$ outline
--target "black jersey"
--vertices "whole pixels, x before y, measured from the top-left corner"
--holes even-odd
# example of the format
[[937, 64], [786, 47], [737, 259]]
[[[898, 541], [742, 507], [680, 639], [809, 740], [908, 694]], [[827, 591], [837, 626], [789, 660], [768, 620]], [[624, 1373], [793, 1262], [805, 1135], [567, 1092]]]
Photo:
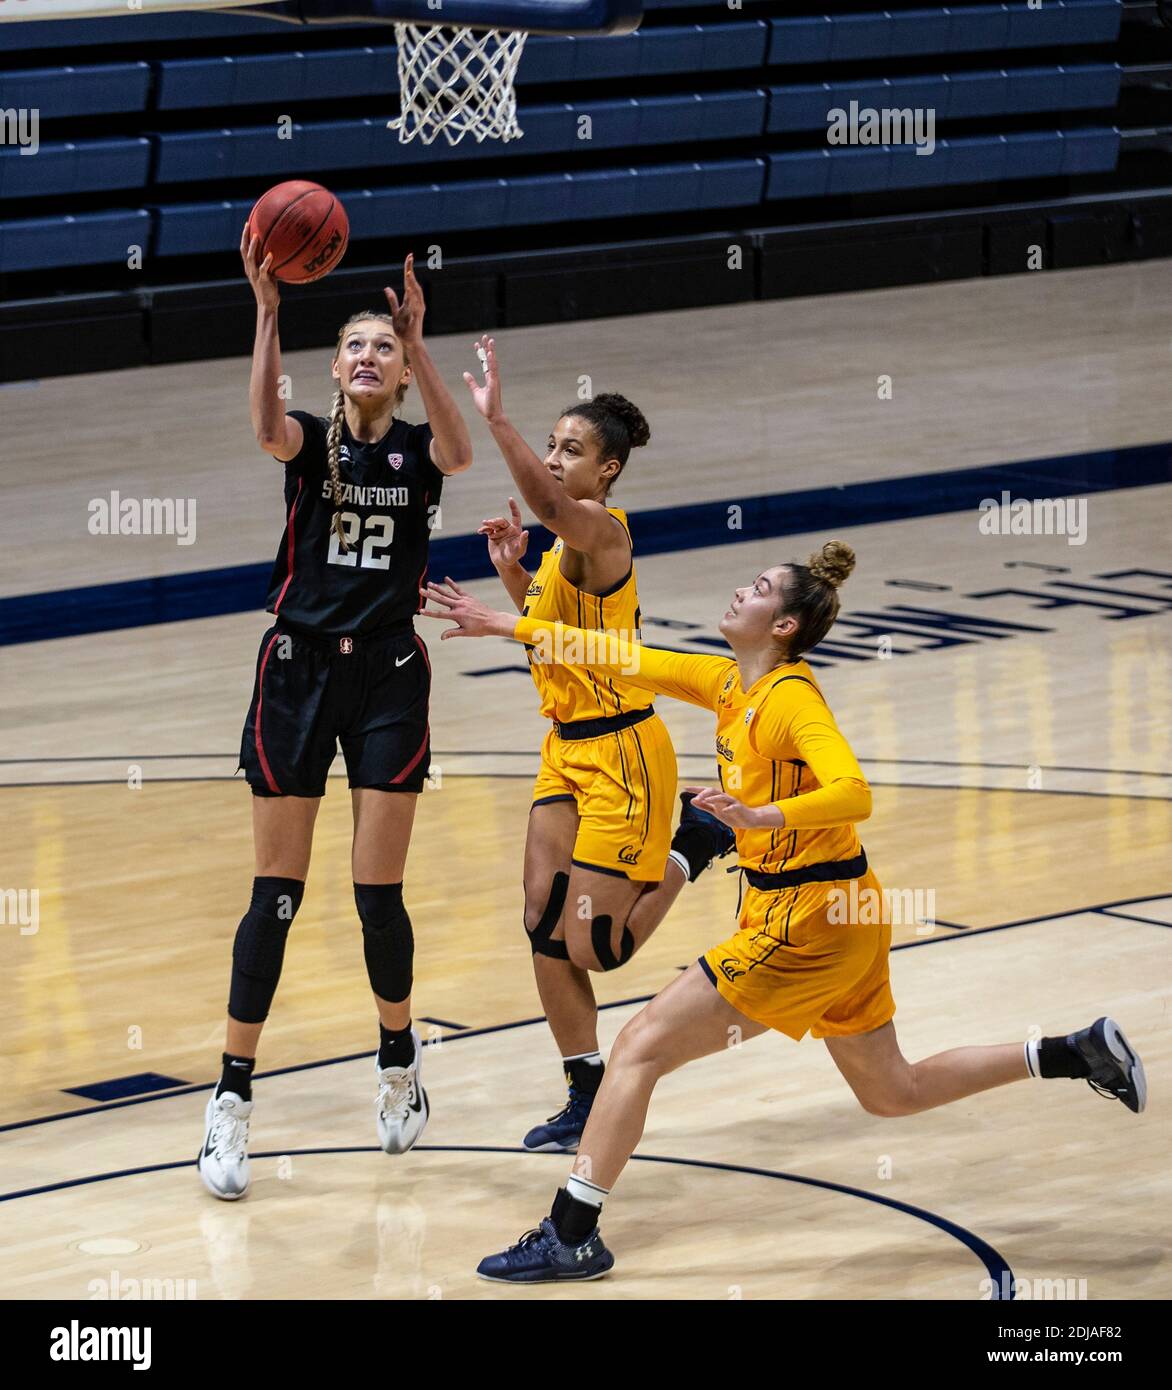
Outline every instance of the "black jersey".
[[[302, 411], [291, 412], [305, 433], [299, 454], [285, 465], [286, 528], [271, 575], [267, 609], [290, 623], [326, 635], [369, 634], [408, 620], [422, 606], [419, 591], [426, 575], [429, 539], [439, 503], [444, 474], [430, 460], [431, 427], [426, 423], [413, 426], [397, 419], [378, 443], [356, 442], [344, 424], [340, 453], [342, 502], [336, 507], [328, 471], [326, 443], [329, 421]], [[348, 546], [344, 551], [331, 522], [336, 509], [340, 511]]]

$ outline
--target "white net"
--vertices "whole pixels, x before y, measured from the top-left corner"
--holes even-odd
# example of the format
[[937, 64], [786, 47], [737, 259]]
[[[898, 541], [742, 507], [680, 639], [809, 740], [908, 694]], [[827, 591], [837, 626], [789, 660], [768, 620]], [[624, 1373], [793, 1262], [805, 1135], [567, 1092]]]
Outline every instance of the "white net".
[[430, 145], [441, 133], [452, 146], [471, 133], [478, 142], [491, 138], [506, 141], [522, 137], [517, 121], [514, 81], [527, 34], [522, 31], [479, 30], [399, 23], [395, 25], [401, 98], [401, 116], [387, 124], [398, 131], [402, 144], [417, 138]]

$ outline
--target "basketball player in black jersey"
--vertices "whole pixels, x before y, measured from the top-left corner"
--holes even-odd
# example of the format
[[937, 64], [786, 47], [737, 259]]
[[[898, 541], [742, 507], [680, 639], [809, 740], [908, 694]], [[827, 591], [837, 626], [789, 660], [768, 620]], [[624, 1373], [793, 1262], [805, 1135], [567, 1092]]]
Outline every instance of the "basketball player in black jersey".
[[[288, 931], [302, 899], [316, 814], [340, 739], [354, 804], [353, 878], [368, 973], [379, 1016], [377, 1129], [384, 1151], [402, 1154], [416, 1142], [428, 1118], [428, 1103], [420, 1078], [420, 1039], [411, 1026], [413, 933], [402, 895], [402, 880], [417, 798], [429, 770], [429, 662], [413, 624], [444, 477], [471, 465], [470, 434], [423, 344], [424, 299], [407, 256], [402, 302], [387, 288], [390, 314], [363, 313], [343, 325], [331, 367], [337, 389], [329, 418], [284, 409], [279, 391], [278, 289], [268, 257], [258, 265], [259, 242], [246, 223], [240, 252], [259, 307], [249, 398], [259, 447], [284, 465], [286, 527], [273, 569], [267, 605], [276, 620], [262, 638], [240, 757], [251, 790], [256, 863], [251, 902], [235, 937], [222, 1079], [207, 1106], [205, 1140], [197, 1163], [204, 1183], [215, 1196], [234, 1201], [249, 1190], [247, 1143], [255, 1050], [280, 977]], [[410, 426], [394, 414], [412, 380], [418, 385], [428, 423]]]

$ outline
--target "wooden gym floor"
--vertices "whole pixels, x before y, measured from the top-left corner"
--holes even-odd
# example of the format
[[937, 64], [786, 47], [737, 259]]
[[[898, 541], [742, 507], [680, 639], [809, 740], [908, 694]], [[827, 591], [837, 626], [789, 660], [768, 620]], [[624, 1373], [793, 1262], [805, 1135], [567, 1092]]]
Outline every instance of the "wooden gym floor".
[[[1168, 484], [1091, 494], [1085, 545], [1057, 536], [981, 536], [973, 510], [875, 523], [866, 516], [771, 542], [730, 539], [638, 560], [645, 640], [703, 651], [733, 585], [835, 533], [856, 547], [859, 568], [843, 592], [842, 654], [819, 677], [876, 790], [863, 841], [886, 887], [934, 894], [936, 926], [901, 926], [892, 967], [900, 1039], [907, 1055], [1070, 1030], [1112, 1012], [1144, 1052], [1152, 1099], [1138, 1119], [1078, 1083], [1020, 1084], [906, 1121], [862, 1113], [820, 1045], [772, 1036], [681, 1070], [657, 1090], [644, 1143], [605, 1211], [616, 1272], [588, 1289], [512, 1291], [474, 1279], [475, 1262], [537, 1222], [569, 1163], [516, 1151], [525, 1128], [559, 1108], [564, 1082], [535, 994], [520, 918], [521, 840], [542, 725], [519, 649], [500, 642], [438, 642], [439, 624], [417, 623], [432, 653], [435, 786], [422, 797], [407, 876], [432, 1119], [420, 1150], [392, 1160], [373, 1147], [373, 1022], [348, 869], [349, 797], [334, 779], [320, 814], [313, 867], [259, 1061], [252, 1195], [239, 1205], [214, 1203], [193, 1170], [208, 1086], [217, 1074], [230, 948], [252, 875], [247, 789], [231, 779], [263, 616], [260, 611], [8, 646], [0, 704], [4, 888], [39, 891], [36, 930], [0, 924], [4, 1054], [12, 1059], [0, 1109], [6, 1239], [0, 1289], [7, 1297], [96, 1297], [136, 1279], [198, 1297], [979, 1298], [1000, 1269], [1022, 1279], [1087, 1280], [1087, 1297], [1168, 1298], [1168, 969], [1172, 929]], [[1164, 389], [1172, 284], [1163, 265], [1109, 269], [501, 332], [506, 402], [536, 444], [587, 372], [595, 390], [621, 389], [645, 409], [654, 432], [614, 499], [633, 511], [1153, 444], [1172, 436]], [[250, 443], [246, 359], [45, 382], [5, 392], [7, 501], [0, 528], [0, 594], [12, 596], [268, 560], [281, 534], [280, 474]], [[643, 1001], [730, 927], [736, 878], [712, 872], [686, 893], [650, 943], [624, 970], [595, 978], [604, 1048]], [[116, 487], [122, 495], [197, 497], [198, 540], [89, 536], [86, 504]], [[444, 534], [467, 534], [514, 489], [477, 421], [477, 463], [444, 490]], [[661, 701], [687, 782], [712, 780], [711, 718]], [[327, 351], [289, 355], [297, 405], [325, 408]], [[172, 1082], [157, 1094], [96, 1102], [70, 1090], [150, 1071]], [[935, 646], [924, 612], [989, 619], [953, 646]], [[454, 389], [471, 357], [469, 339], [432, 345]], [[862, 615], [897, 634], [888, 660], [851, 620]], [[893, 399], [876, 398], [878, 374], [892, 375]]]

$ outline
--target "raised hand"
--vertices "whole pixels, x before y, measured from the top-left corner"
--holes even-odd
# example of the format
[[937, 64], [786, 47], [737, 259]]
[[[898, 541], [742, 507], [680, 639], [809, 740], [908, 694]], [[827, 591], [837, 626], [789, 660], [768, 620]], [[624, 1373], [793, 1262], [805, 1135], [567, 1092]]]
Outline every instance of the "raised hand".
[[240, 251], [246, 275], [253, 289], [258, 305], [266, 309], [276, 309], [279, 304], [279, 292], [278, 283], [271, 272], [273, 258], [271, 252], [258, 263], [261, 238], [251, 233], [250, 223], [246, 220], [241, 237]]
[[519, 563], [526, 552], [529, 534], [521, 525], [521, 514], [516, 500], [512, 496], [508, 499], [510, 518], [497, 517], [482, 522], [476, 533], [486, 535], [490, 560], [496, 568], [507, 568]]
[[404, 288], [402, 302], [390, 287], [385, 286], [384, 290], [397, 335], [408, 347], [422, 340], [423, 321], [426, 309], [422, 289], [415, 276], [413, 267], [414, 261], [413, 253], [408, 253], [404, 266]]
[[445, 576], [444, 585], [429, 583], [419, 591], [424, 599], [439, 604], [444, 611], [437, 612], [429, 609], [420, 610], [420, 616], [453, 619], [458, 626], [441, 632], [441, 641], [451, 637], [511, 636], [517, 621], [516, 617], [492, 609], [457, 586], [451, 578]]
[[478, 384], [472, 373], [464, 372], [464, 379], [470, 390], [476, 409], [488, 422], [503, 415], [499, 370], [495, 350], [495, 340], [485, 334], [474, 345], [481, 359], [484, 376], [484, 384]]
[[693, 793], [692, 805], [696, 808], [707, 812], [732, 828], [752, 828], [760, 824], [759, 808], [749, 807], [718, 788], [689, 787], [685, 790]]

